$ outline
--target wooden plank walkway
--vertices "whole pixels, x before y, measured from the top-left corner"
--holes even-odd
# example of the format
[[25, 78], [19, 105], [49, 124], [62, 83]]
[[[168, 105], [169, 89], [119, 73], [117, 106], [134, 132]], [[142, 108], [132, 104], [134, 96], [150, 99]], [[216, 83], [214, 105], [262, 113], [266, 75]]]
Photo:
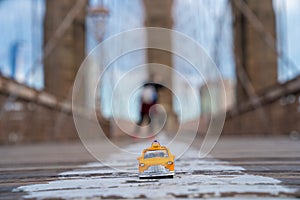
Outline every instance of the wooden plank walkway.
[[[112, 166], [122, 165], [126, 166], [126, 171], [116, 171], [97, 162], [85, 149], [80, 143], [53, 143], [17, 146], [0, 146], [0, 199], [20, 199], [27, 198], [54, 199], [107, 198], [111, 199], [128, 198], [196, 198], [200, 197], [211, 198], [251, 198], [255, 197], [264, 198], [289, 198], [300, 197], [300, 141], [293, 141], [287, 138], [222, 138], [208, 157], [203, 159], [197, 157], [200, 141], [195, 141], [190, 150], [176, 162], [176, 175], [174, 179], [170, 179], [142, 181], [137, 178], [136, 158], [112, 154], [104, 143], [101, 148], [106, 151], [108, 160], [113, 155], [115, 161]], [[146, 145], [130, 141], [123, 141], [120, 145], [124, 147], [141, 149]], [[145, 142], [150, 143], [150, 140]]]

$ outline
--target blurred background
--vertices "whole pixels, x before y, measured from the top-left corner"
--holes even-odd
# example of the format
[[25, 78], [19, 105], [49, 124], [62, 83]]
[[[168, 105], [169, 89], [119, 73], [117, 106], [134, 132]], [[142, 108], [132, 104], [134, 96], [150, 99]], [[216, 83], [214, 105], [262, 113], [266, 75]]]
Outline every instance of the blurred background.
[[[83, 105], [87, 107], [92, 103], [96, 103], [97, 107], [98, 120], [108, 137], [115, 138], [127, 137], [117, 126], [113, 120], [112, 109], [115, 109], [115, 118], [126, 124], [127, 120], [138, 121], [140, 108], [139, 97], [140, 91], [135, 95], [129, 107], [127, 102], [128, 86], [134, 80], [142, 85], [153, 75], [161, 75], [162, 80], [171, 81], [173, 92], [177, 94], [177, 98], [168, 90], [162, 90], [159, 94], [161, 103], [165, 108], [168, 115], [166, 131], [175, 132], [179, 122], [189, 132], [190, 125], [199, 122], [198, 132], [200, 137], [205, 133], [211, 117], [220, 110], [227, 113], [222, 135], [249, 136], [255, 135], [264, 136], [283, 135], [296, 139], [300, 138], [300, 56], [299, 34], [300, 0], [171, 0], [6, 0], [0, 0], [0, 27], [2, 28], [0, 40], [0, 144], [12, 144], [55, 141], [68, 141], [78, 139], [72, 116], [71, 101], [73, 83], [79, 68], [84, 59], [99, 43], [118, 33], [135, 28], [150, 27], [163, 27], [184, 33], [200, 44], [219, 69], [223, 80], [217, 79], [208, 66], [203, 65], [204, 77], [209, 81], [205, 83], [195, 68], [178, 56], [147, 50], [136, 51], [118, 59], [105, 72], [101, 60], [134, 41], [125, 41], [113, 45], [106, 52], [102, 52], [89, 64], [93, 66], [89, 79], [93, 80], [97, 79], [96, 73], [103, 72], [105, 76], [100, 80], [97, 98], [93, 99], [89, 93], [83, 93]], [[143, 76], [131, 76], [128, 80], [128, 85], [123, 85], [116, 90], [113, 99], [112, 92], [119, 79], [126, 73], [137, 66], [148, 62], [155, 62], [171, 66], [183, 75], [189, 82], [182, 82], [174, 78], [172, 74], [163, 74], [158, 71], [145, 70]], [[218, 85], [221, 80], [226, 90], [226, 98], [221, 97]], [[197, 99], [197, 105], [192, 104], [190, 98], [195, 92]], [[215, 89], [211, 97], [207, 90], [208, 85]], [[90, 89], [92, 81], [85, 80], [86, 87]], [[170, 38], [169, 45], [179, 45]], [[151, 36], [145, 35], [145, 44]], [[221, 106], [220, 101], [225, 102], [225, 106]]]

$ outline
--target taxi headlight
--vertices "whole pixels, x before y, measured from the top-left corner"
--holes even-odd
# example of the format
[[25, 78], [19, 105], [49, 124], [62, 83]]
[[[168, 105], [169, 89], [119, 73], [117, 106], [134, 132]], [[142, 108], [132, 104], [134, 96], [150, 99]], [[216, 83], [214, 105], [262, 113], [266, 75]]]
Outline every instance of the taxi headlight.
[[170, 165], [174, 163], [172, 161], [168, 161], [167, 164]]
[[138, 164], [142, 167], [146, 165], [143, 163]]

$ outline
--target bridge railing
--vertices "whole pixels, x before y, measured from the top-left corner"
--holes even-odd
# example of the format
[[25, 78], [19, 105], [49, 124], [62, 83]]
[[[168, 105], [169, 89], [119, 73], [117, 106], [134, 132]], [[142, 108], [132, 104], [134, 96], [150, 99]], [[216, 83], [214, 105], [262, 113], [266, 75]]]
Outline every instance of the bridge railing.
[[[8, 78], [0, 77], [0, 144], [4, 144], [34, 142], [57, 141], [74, 140], [78, 139], [77, 132], [74, 124], [72, 112], [75, 112], [80, 116], [81, 120], [87, 121], [87, 124], [91, 119], [91, 114], [86, 112], [85, 108], [79, 107], [75, 107], [72, 111], [72, 105], [70, 100], [60, 100], [55, 96], [44, 91], [40, 91], [21, 84]], [[109, 135], [110, 130], [109, 121], [102, 117], [100, 112], [97, 112], [98, 120], [107, 135]]]

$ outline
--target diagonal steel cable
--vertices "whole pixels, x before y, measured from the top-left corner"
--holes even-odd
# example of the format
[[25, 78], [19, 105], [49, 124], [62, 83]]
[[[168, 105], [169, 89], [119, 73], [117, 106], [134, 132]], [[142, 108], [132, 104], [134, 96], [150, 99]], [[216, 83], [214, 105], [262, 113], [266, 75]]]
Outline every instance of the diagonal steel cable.
[[264, 41], [274, 52], [286, 65], [286, 66], [290, 66], [297, 70], [299, 70], [300, 68], [286, 55], [284, 51], [280, 50], [277, 49], [276, 43], [276, 39], [271, 33], [266, 30], [263, 23], [262, 22], [245, 2], [244, 0], [232, 0], [234, 4], [248, 20], [253, 28], [258, 32]]

